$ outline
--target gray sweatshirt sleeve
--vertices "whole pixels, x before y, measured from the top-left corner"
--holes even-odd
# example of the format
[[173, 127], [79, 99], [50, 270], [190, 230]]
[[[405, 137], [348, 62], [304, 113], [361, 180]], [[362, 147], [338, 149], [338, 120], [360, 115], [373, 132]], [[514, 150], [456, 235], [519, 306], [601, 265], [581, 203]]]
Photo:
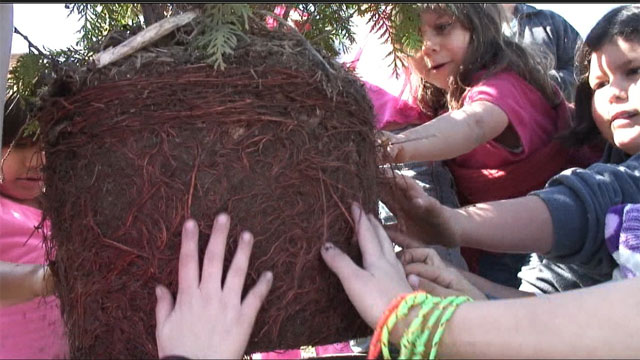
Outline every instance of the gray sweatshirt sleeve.
[[569, 169], [551, 179], [544, 189], [530, 193], [542, 199], [548, 207], [552, 218], [554, 237], [554, 241], [551, 251], [543, 256], [560, 263], [580, 265], [592, 269], [610, 265], [612, 259], [604, 243], [604, 225], [606, 212], [610, 207], [623, 203], [640, 203], [640, 153], [620, 165], [597, 163], [586, 169]]

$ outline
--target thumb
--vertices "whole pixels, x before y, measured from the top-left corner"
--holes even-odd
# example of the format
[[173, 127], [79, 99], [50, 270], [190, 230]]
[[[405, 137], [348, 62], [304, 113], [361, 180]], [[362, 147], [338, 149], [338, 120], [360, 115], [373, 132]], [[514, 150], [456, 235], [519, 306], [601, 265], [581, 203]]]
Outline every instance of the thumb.
[[172, 295], [166, 287], [162, 285], [157, 285], [155, 290], [157, 299], [156, 310], [156, 329], [160, 328], [161, 326], [168, 317], [172, 311], [174, 307], [174, 300]]
[[456, 293], [437, 284], [429, 280], [420, 277], [414, 274], [409, 274], [407, 277], [408, 282], [414, 290], [423, 290], [432, 295], [442, 297], [447, 297], [456, 294]]

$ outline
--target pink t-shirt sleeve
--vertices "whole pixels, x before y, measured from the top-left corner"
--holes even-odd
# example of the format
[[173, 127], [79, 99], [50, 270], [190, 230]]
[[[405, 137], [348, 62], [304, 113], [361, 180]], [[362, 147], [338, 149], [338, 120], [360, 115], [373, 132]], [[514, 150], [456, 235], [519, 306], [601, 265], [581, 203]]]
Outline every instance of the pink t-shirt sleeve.
[[526, 157], [531, 153], [546, 145], [557, 132], [558, 128], [558, 115], [555, 109], [551, 107], [540, 93], [532, 86], [516, 74], [512, 72], [501, 72], [481, 81], [467, 91], [463, 100], [463, 106], [479, 101], [489, 102], [497, 106], [507, 115], [509, 122], [520, 137], [522, 147], [520, 151], [512, 151], [493, 141], [483, 144], [470, 152], [459, 157], [455, 160], [459, 165], [471, 168], [494, 168], [515, 162]]
[[[60, 302], [56, 296], [50, 296], [45, 298], [37, 298], [27, 302], [0, 308], [0, 359], [32, 358], [43, 359], [64, 358], [68, 357], [68, 347], [60, 307]], [[46, 260], [42, 233], [38, 231], [34, 232], [34, 227], [40, 223], [42, 212], [37, 209], [17, 203], [0, 196], [0, 261], [27, 264], [44, 264]]]

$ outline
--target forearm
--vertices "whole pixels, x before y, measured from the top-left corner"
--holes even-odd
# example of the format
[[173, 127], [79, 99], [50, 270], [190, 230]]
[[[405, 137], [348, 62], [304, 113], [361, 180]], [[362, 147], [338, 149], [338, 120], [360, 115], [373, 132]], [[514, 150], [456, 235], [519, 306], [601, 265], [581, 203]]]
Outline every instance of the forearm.
[[466, 106], [461, 109], [442, 115], [424, 124], [400, 133], [391, 146], [396, 146], [398, 151], [395, 158], [397, 162], [422, 161], [436, 161], [450, 159], [466, 153], [499, 135], [509, 124], [505, 114], [494, 105], [489, 103], [479, 103]]
[[38, 286], [38, 284], [44, 284], [44, 266], [36, 264], [20, 264], [0, 261], [0, 307], [4, 307], [28, 301], [33, 299], [40, 295], [42, 286]]
[[525, 297], [534, 296], [534, 294], [526, 292], [496, 283], [470, 272], [460, 270], [460, 272], [464, 277], [468, 281], [479, 290], [487, 296], [502, 299]]
[[551, 216], [547, 207], [543, 201], [534, 195], [517, 198], [472, 205], [459, 209], [451, 209], [452, 224], [456, 224], [460, 246], [484, 249], [489, 251], [513, 253], [529, 253], [533, 252], [544, 254], [551, 249], [553, 242], [553, 228]]
[[582, 358], [586, 357], [598, 358], [634, 357], [640, 353], [640, 344], [634, 336], [640, 332], [640, 322], [630, 320], [640, 318], [640, 278], [636, 278], [563, 293], [538, 297], [469, 303], [461, 305], [448, 324], [439, 347], [438, 355], [443, 358]]

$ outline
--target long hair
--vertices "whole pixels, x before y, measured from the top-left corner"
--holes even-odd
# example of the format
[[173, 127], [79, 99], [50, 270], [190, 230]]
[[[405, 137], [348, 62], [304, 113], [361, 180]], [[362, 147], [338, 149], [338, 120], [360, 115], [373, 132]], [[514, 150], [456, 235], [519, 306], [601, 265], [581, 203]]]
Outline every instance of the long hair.
[[560, 137], [570, 145], [582, 146], [602, 139], [592, 114], [592, 102], [594, 93], [588, 82], [592, 53], [600, 50], [604, 45], [618, 38], [631, 42], [640, 43], [640, 5], [624, 5], [612, 9], [599, 20], [588, 34], [576, 57], [576, 76], [578, 83], [576, 88], [574, 124], [570, 130]]
[[8, 147], [17, 139], [23, 135], [23, 130], [29, 118], [26, 105], [23, 99], [18, 94], [10, 94], [5, 101], [2, 137], [2, 147]]
[[[555, 108], [563, 99], [561, 95], [555, 88], [547, 74], [551, 64], [546, 61], [540, 54], [535, 54], [502, 33], [502, 25], [505, 14], [499, 4], [485, 3], [442, 3], [440, 4], [420, 4], [421, 11], [432, 11], [451, 16], [454, 20], [459, 22], [471, 35], [468, 49], [460, 67], [456, 73], [450, 80], [448, 93], [422, 79], [413, 82], [419, 82], [418, 103], [422, 110], [434, 116], [445, 110], [455, 110], [462, 106], [462, 97], [465, 91], [477, 81], [504, 70], [511, 70], [521, 77], [538, 90], [548, 103]], [[485, 71], [483, 77], [478, 79], [476, 75], [481, 71]]]

